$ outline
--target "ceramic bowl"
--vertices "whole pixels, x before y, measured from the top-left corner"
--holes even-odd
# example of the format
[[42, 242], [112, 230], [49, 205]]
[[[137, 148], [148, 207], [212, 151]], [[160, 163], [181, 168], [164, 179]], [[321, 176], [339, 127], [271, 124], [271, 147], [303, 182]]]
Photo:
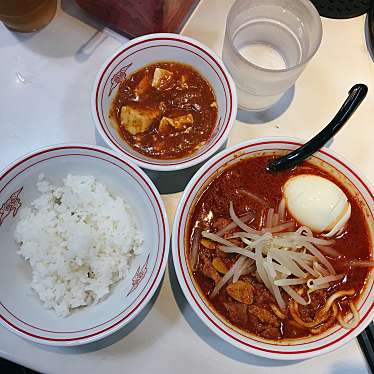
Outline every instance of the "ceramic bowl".
[[[174, 171], [188, 168], [203, 162], [216, 153], [225, 143], [236, 118], [237, 108], [237, 101], [235, 84], [221, 60], [216, 54], [203, 44], [191, 38], [176, 34], [160, 33], [162, 34], [152, 34], [136, 38], [125, 44], [105, 62], [98, 73], [93, 89], [91, 104], [92, 115], [98, 132], [109, 147], [129, 157], [141, 168], [160, 171]], [[181, 159], [167, 160], [153, 159], [141, 154], [136, 151], [120, 137], [116, 128], [110, 123], [109, 114], [112, 101], [116, 95], [119, 84], [123, 79], [147, 65], [163, 61], [173, 61], [189, 65], [199, 72], [209, 82], [215, 93], [218, 108], [217, 123], [209, 140], [195, 153]]]
[[[140, 313], [155, 292], [162, 278], [167, 261], [169, 242], [169, 229], [165, 208], [158, 192], [148, 177], [132, 162], [105, 148], [95, 146], [76, 144], [49, 147], [36, 151], [21, 158], [0, 173], [0, 240], [1, 244], [0, 281], [0, 324], [24, 338], [43, 344], [64, 346], [88, 343], [109, 335], [127, 324]], [[111, 294], [104, 300], [95, 305], [77, 309], [69, 316], [64, 318], [56, 316], [55, 312], [44, 308], [38, 297], [30, 288], [32, 275], [30, 265], [17, 252], [19, 248], [14, 239], [14, 233], [19, 217], [19, 210], [40, 195], [36, 186], [39, 174], [44, 174], [46, 180], [58, 185], [67, 174], [80, 175], [92, 175], [105, 185], [113, 194], [123, 197], [129, 204], [144, 236], [143, 253], [135, 257], [127, 277], [114, 286]]]
[[[365, 288], [358, 301], [358, 306], [360, 317], [360, 323], [353, 329], [347, 330], [339, 326], [334, 327], [323, 334], [304, 339], [280, 342], [266, 340], [244, 332], [231, 326], [213, 310], [193, 280], [187, 261], [185, 243], [187, 226], [191, 210], [201, 193], [214, 176], [229, 165], [243, 158], [250, 157], [258, 153], [278, 151], [286, 153], [300, 146], [302, 141], [289, 138], [265, 138], [244, 142], [221, 152], [210, 160], [196, 173], [187, 186], [178, 206], [173, 227], [172, 242], [172, 251], [177, 277], [184, 294], [194, 311], [211, 330], [220, 337], [236, 347], [253, 354], [273, 359], [294, 360], [304, 359], [323, 354], [338, 348], [355, 337], [374, 319], [374, 289], [373, 285], [374, 269], [370, 274]], [[355, 194], [362, 204], [367, 220], [371, 242], [374, 243], [374, 210], [373, 189], [365, 178], [351, 164], [329, 149], [323, 148], [313, 156], [312, 161], [322, 165], [330, 172], [344, 177], [345, 185]]]

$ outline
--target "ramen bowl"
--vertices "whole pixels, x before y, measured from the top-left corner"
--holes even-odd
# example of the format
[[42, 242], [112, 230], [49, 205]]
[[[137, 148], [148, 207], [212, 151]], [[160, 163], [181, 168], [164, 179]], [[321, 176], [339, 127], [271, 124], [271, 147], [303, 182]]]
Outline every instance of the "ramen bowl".
[[[179, 204], [174, 221], [172, 240], [172, 253], [177, 276], [180, 285], [186, 298], [194, 311], [213, 333], [239, 349], [257, 355], [273, 359], [288, 360], [295, 360], [304, 359], [324, 354], [340, 347], [355, 337], [372, 321], [374, 314], [374, 271], [369, 271], [366, 283], [357, 301], [356, 306], [359, 312], [359, 321], [355, 328], [345, 329], [337, 325], [320, 334], [296, 339], [273, 340], [265, 339], [250, 333], [233, 325], [215, 310], [202, 291], [192, 273], [189, 263], [189, 233], [188, 226], [195, 206], [210, 183], [224, 170], [242, 160], [263, 155], [282, 155], [299, 147], [303, 142], [299, 140], [290, 138], [264, 138], [245, 142], [221, 152], [211, 159], [196, 173], [187, 186]], [[323, 148], [310, 158], [309, 162], [321, 168], [340, 182], [359, 203], [366, 221], [371, 245], [369, 249], [373, 257], [374, 217], [373, 188], [365, 178], [348, 162], [331, 150]], [[209, 208], [204, 205], [208, 212]]]
[[[136, 38], [127, 43], [104, 63], [98, 74], [94, 84], [91, 102], [91, 110], [97, 131], [107, 146], [127, 156], [141, 168], [158, 171], [172, 171], [190, 168], [203, 162], [213, 155], [224, 146], [235, 120], [237, 111], [237, 101], [235, 84], [220, 58], [206, 46], [194, 39], [176, 34], [160, 33], [162, 34], [152, 34]], [[146, 156], [138, 152], [127, 143], [120, 135], [117, 128], [110, 121], [111, 104], [117, 93], [120, 82], [133, 73], [150, 64], [169, 61], [180, 63], [191, 66], [195, 70], [209, 83], [215, 94], [217, 106], [217, 119], [212, 133], [207, 141], [193, 153], [185, 157], [177, 159], [157, 159]]]
[[[107, 148], [81, 144], [64, 144], [48, 147], [28, 154], [16, 161], [0, 173], [0, 230], [1, 252], [0, 279], [0, 324], [23, 338], [42, 344], [58, 346], [67, 346], [85, 344], [104, 338], [126, 325], [141, 312], [155, 293], [162, 279], [167, 261], [169, 242], [169, 232], [167, 216], [161, 197], [149, 178], [135, 165]], [[128, 203], [142, 233], [144, 241], [141, 253], [133, 258], [127, 275], [112, 287], [110, 294], [103, 301], [81, 308], [76, 308], [66, 317], [57, 316], [53, 310], [45, 308], [37, 295], [31, 288], [32, 273], [30, 264], [18, 253], [19, 247], [15, 239], [15, 230], [20, 218], [20, 211], [41, 195], [36, 185], [42, 173], [46, 180], [55, 185], [62, 185], [62, 181], [68, 174], [80, 176], [93, 176], [99, 182], [106, 186], [110, 192], [122, 198]]]

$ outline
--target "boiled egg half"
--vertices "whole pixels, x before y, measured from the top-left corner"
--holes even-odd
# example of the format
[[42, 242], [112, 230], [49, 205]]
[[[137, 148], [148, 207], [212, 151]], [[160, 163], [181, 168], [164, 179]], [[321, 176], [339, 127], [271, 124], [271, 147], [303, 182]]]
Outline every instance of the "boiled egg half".
[[327, 237], [331, 237], [341, 232], [349, 219], [351, 214], [351, 206], [344, 192], [333, 182], [323, 177], [309, 174], [303, 174], [291, 178], [283, 185], [283, 194], [289, 214], [300, 224], [309, 227], [314, 233], [321, 233]]

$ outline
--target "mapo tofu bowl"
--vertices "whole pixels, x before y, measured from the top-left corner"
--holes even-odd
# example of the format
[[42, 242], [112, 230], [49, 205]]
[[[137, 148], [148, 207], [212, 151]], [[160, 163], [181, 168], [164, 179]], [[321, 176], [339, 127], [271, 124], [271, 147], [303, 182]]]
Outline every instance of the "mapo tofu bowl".
[[272, 158], [285, 154], [301, 145], [300, 141], [287, 138], [265, 138], [242, 143], [222, 152], [207, 162], [189, 183], [179, 204], [174, 222], [172, 247], [174, 263], [178, 279], [185, 296], [196, 313], [213, 332], [238, 348], [260, 356], [278, 359], [303, 359], [326, 353], [339, 347], [358, 335], [374, 317], [373, 261], [374, 216], [373, 190], [368, 181], [357, 172], [354, 167], [330, 150], [324, 149], [293, 170], [272, 174], [265, 171], [265, 166]]
[[92, 112], [97, 130], [107, 145], [131, 158], [139, 166], [146, 169], [164, 171], [185, 169], [205, 161], [223, 147], [235, 120], [237, 109], [237, 102], [235, 84], [218, 56], [203, 44], [190, 38], [175, 34], [152, 34], [132, 40], [106, 61], [97, 76], [92, 97]]

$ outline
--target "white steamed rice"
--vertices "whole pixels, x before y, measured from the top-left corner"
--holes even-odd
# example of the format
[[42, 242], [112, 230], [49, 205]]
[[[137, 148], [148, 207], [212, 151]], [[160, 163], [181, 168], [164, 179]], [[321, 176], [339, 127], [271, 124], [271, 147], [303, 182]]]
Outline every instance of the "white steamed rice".
[[100, 183], [92, 176], [78, 176], [68, 175], [63, 181], [63, 186], [55, 186], [46, 181], [40, 176], [37, 187], [41, 194], [29, 206], [22, 209], [20, 213], [20, 219], [15, 231], [15, 238], [20, 247], [19, 253], [30, 263], [32, 270], [32, 280], [31, 287], [40, 298], [46, 308], [54, 309], [58, 316], [68, 316], [72, 309], [96, 303], [110, 294], [114, 284], [126, 276], [133, 257], [141, 252], [143, 239], [129, 206], [122, 198], [112, 195], [104, 185]]

